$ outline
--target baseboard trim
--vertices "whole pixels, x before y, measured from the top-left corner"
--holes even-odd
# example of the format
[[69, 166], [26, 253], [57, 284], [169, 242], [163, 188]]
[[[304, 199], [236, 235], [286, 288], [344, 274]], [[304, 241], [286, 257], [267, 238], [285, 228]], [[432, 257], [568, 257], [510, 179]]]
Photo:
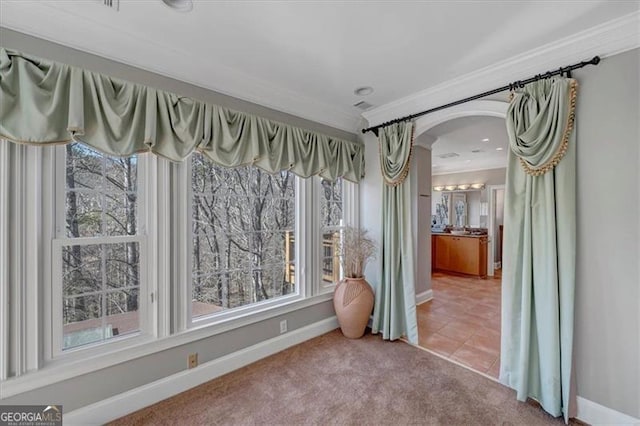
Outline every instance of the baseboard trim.
[[581, 421], [593, 425], [636, 425], [640, 424], [640, 419], [628, 415], [599, 404], [579, 396], [577, 398], [577, 418]]
[[203, 364], [193, 369], [183, 371], [117, 395], [102, 401], [75, 410], [64, 415], [64, 425], [87, 425], [104, 424], [153, 404], [228, 373], [283, 350], [338, 328], [337, 318], [334, 316], [249, 347]]
[[433, 292], [430, 288], [430, 290], [425, 291], [416, 295], [416, 305], [420, 305], [421, 304], [429, 301], [433, 299]]

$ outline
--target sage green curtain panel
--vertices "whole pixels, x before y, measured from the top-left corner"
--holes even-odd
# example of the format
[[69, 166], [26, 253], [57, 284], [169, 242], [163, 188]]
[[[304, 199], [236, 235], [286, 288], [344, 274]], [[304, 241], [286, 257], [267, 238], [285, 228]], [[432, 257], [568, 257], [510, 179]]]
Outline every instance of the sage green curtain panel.
[[202, 102], [67, 65], [41, 59], [0, 47], [0, 137], [14, 142], [32, 144], [52, 144], [79, 141], [109, 155], [126, 156], [143, 152], [152, 152], [174, 161], [181, 161], [196, 149], [220, 165], [231, 167], [247, 164], [253, 164], [270, 172], [289, 170], [302, 177], [317, 175], [333, 180], [339, 177], [358, 183], [364, 174], [364, 147], [359, 143], [340, 139]]
[[517, 399], [524, 401], [528, 396], [538, 400], [546, 411], [555, 416], [564, 415], [566, 422], [573, 413], [572, 370], [575, 280], [576, 200], [575, 162], [576, 138], [573, 130], [577, 82], [571, 79], [557, 78], [529, 84], [514, 96], [509, 107], [506, 120], [510, 146], [506, 181], [502, 293], [502, 328], [500, 381], [517, 390]]
[[379, 134], [380, 160], [384, 182], [383, 186], [382, 215], [381, 260], [380, 282], [376, 290], [372, 328], [373, 333], [382, 333], [384, 339], [393, 340], [405, 335], [411, 343], [418, 344], [418, 336], [415, 297], [415, 285], [412, 219], [411, 180], [409, 172], [413, 140], [413, 123], [399, 123], [381, 129]]

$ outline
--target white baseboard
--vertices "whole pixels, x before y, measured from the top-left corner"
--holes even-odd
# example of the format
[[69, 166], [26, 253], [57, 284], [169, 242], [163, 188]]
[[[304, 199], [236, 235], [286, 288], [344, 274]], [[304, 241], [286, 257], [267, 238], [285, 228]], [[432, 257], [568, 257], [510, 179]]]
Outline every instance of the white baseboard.
[[429, 301], [433, 299], [433, 292], [431, 289], [418, 294], [416, 294], [416, 305], [420, 305], [421, 304]]
[[594, 426], [599, 425], [640, 425], [640, 419], [633, 417], [604, 406], [579, 396], [577, 398], [577, 417], [579, 420]]
[[104, 424], [158, 402], [223, 375], [278, 352], [338, 328], [337, 318], [334, 316], [321, 321], [276, 337], [203, 364], [193, 369], [183, 371], [101, 401], [64, 414], [64, 425], [93, 425]]

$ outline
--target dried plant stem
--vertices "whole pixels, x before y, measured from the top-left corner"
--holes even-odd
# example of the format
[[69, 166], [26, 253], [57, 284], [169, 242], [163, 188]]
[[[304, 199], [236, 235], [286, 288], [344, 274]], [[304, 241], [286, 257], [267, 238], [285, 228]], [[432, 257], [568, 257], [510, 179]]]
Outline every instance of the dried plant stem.
[[376, 244], [367, 234], [366, 230], [348, 226], [344, 228], [338, 249], [338, 253], [340, 257], [341, 263], [346, 278], [362, 278], [366, 265], [370, 259], [375, 258], [376, 250]]

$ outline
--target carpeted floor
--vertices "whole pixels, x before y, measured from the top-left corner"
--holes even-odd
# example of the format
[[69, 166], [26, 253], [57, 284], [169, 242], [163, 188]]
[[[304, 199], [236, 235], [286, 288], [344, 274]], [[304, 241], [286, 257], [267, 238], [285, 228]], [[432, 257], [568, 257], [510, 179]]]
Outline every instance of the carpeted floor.
[[427, 352], [402, 342], [387, 342], [369, 334], [358, 340], [346, 339], [336, 330], [255, 363], [113, 422], [113, 425], [318, 424], [433, 424], [451, 425], [488, 424], [512, 425], [563, 424], [561, 420], [552, 418], [533, 404], [516, 402], [514, 392], [488, 379]]

